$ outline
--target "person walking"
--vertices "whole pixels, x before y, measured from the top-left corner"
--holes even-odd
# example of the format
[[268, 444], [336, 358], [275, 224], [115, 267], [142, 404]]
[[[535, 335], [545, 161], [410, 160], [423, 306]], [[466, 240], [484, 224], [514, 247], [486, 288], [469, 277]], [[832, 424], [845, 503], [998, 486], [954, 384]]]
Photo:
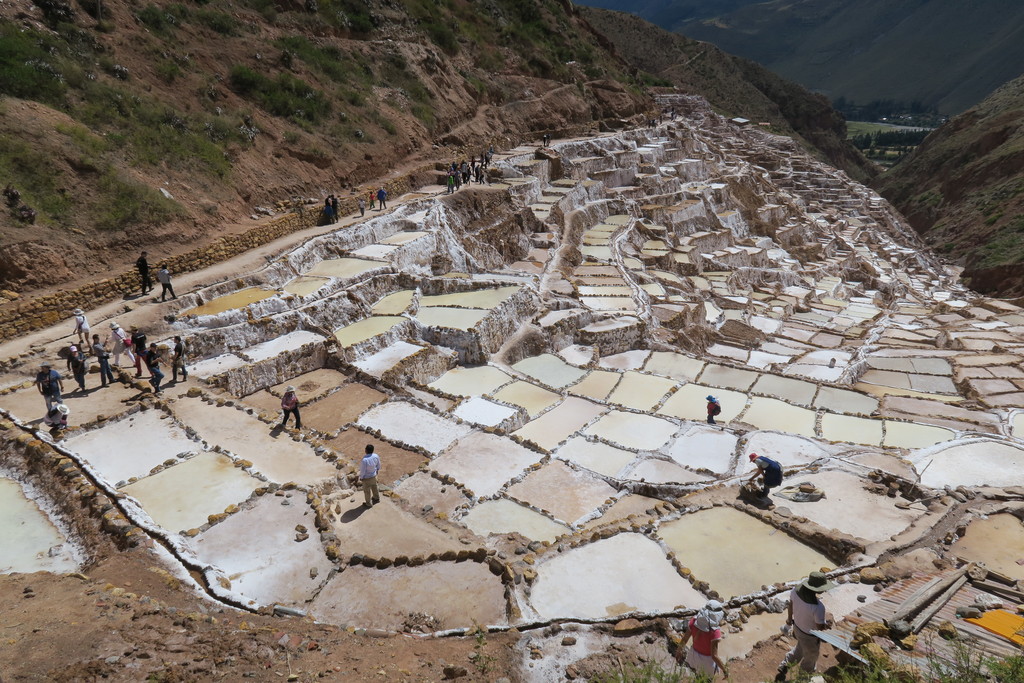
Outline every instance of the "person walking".
[[135, 378], [142, 378], [142, 365], [147, 349], [146, 343], [148, 338], [145, 333], [141, 331], [138, 327], [133, 325], [130, 329], [131, 331], [131, 342], [134, 354], [134, 361], [136, 372]]
[[366, 203], [364, 198], [359, 197], [358, 202], [358, 206], [360, 213], [360, 217], [364, 217], [366, 209]]
[[281, 406], [283, 413], [282, 420], [278, 427], [280, 429], [286, 428], [290, 415], [294, 415], [295, 419], [295, 429], [301, 429], [301, 419], [299, 411], [299, 401], [296, 394], [296, 387], [288, 385], [281, 401]]
[[329, 198], [333, 217], [333, 223], [337, 223], [340, 217], [339, 210], [339, 202], [336, 196], [332, 194]]
[[707, 404], [707, 423], [712, 425], [716, 424], [715, 418], [721, 413], [722, 409], [719, 400], [715, 397], [711, 395], [706, 396]]
[[36, 386], [39, 392], [44, 398], [48, 413], [54, 403], [63, 403], [62, 397], [62, 393], [64, 389], [61, 374], [52, 368], [52, 364], [48, 361], [40, 362], [39, 371], [36, 376]]
[[369, 207], [370, 211], [375, 210], [375, 192], [371, 189], [368, 194], [369, 194]]
[[166, 264], [162, 264], [156, 275], [157, 281], [161, 284], [162, 288], [161, 298], [160, 301], [164, 302], [167, 294], [169, 293], [173, 300], [177, 298], [174, 292], [169, 271]]
[[92, 334], [92, 351], [99, 365], [101, 384], [102, 387], [106, 387], [108, 382], [113, 383], [115, 379], [111, 371], [109, 363], [110, 354], [105, 343], [101, 342], [98, 334]]
[[811, 631], [829, 629], [833, 625], [819, 596], [835, 586], [823, 572], [815, 571], [791, 591], [787, 611], [787, 625], [792, 626], [796, 644], [787, 654], [779, 666], [775, 681], [781, 683], [785, 681], [790, 667], [797, 665], [805, 672], [811, 675], [815, 670], [820, 648], [820, 641]]
[[381, 467], [380, 457], [375, 454], [373, 444], [368, 444], [365, 448], [365, 453], [360, 463], [359, 474], [359, 478], [363, 489], [365, 501], [362, 507], [369, 508], [375, 504], [380, 502], [380, 498], [377, 477]]
[[151, 343], [147, 351], [145, 351], [145, 361], [151, 375], [149, 381], [152, 386], [154, 394], [161, 395], [161, 383], [165, 376], [160, 369], [160, 363], [162, 359], [162, 351], [155, 343]]
[[140, 279], [141, 292], [143, 296], [154, 288], [150, 277], [150, 269], [147, 258], [147, 251], [142, 251], [140, 256], [135, 263]]
[[752, 485], [759, 477], [762, 479], [762, 497], [768, 499], [771, 488], [781, 485], [783, 477], [783, 471], [780, 463], [772, 459], [765, 456], [760, 456], [755, 453], [751, 453], [748, 458], [755, 466], [755, 472], [747, 482]]
[[88, 343], [90, 327], [85, 314], [83, 310], [77, 307], [73, 312], [75, 323], [74, 333], [78, 335], [79, 344], [83, 346]]
[[377, 192], [377, 198], [379, 205], [379, 210], [385, 210], [387, 207], [386, 202], [388, 194], [384, 187], [382, 185]]
[[67, 368], [74, 378], [78, 386], [78, 391], [85, 391], [85, 378], [87, 367], [85, 353], [77, 346], [73, 344], [69, 348], [66, 362]]
[[122, 353], [126, 354], [129, 363], [134, 364], [135, 360], [130, 339], [126, 332], [120, 326], [117, 322], [111, 322], [110, 325], [111, 330], [110, 337], [115, 366], [120, 366], [120, 357]]
[[172, 381], [177, 383], [179, 370], [182, 376], [182, 381], [186, 381], [188, 377], [187, 369], [185, 364], [186, 360], [187, 347], [180, 336], [175, 336], [174, 341], [172, 361]]
[[[726, 679], [729, 675], [726, 666], [718, 654], [718, 647], [723, 635], [719, 627], [724, 617], [724, 606], [716, 600], [710, 600], [689, 622], [687, 632], [680, 642], [676, 654], [677, 661], [684, 663], [699, 675], [705, 675], [709, 681], [721, 672]], [[691, 646], [687, 651], [686, 646], [692, 642]]]
[[453, 194], [454, 190], [455, 181], [453, 172], [447, 172], [446, 176], [447, 194]]

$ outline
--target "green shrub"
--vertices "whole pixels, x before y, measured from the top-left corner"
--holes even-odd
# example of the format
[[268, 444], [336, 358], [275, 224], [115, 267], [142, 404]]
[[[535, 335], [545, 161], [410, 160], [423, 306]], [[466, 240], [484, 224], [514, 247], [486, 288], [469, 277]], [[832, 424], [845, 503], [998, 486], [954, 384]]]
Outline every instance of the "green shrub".
[[97, 227], [103, 230], [124, 230], [142, 225], [158, 224], [182, 213], [180, 206], [154, 189], [123, 178], [112, 168], [108, 168], [99, 180], [98, 187], [102, 196], [95, 215]]
[[239, 31], [239, 24], [233, 17], [223, 12], [216, 10], [203, 8], [194, 13], [195, 19], [202, 25], [222, 35], [237, 35]]
[[56, 56], [58, 47], [52, 39], [31, 30], [19, 30], [15, 24], [1, 23], [0, 31], [0, 94], [52, 104], [61, 102], [65, 93], [66, 85]]
[[231, 70], [229, 79], [232, 87], [239, 94], [254, 100], [273, 115], [310, 123], [317, 123], [330, 113], [330, 103], [322, 92], [313, 88], [303, 81], [287, 73], [280, 73], [272, 79], [242, 65], [236, 65]]

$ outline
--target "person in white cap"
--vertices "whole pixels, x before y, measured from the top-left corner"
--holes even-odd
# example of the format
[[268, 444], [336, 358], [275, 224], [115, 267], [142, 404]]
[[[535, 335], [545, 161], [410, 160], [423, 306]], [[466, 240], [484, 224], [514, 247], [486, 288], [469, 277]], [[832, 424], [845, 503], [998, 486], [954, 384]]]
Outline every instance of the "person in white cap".
[[301, 420], [299, 412], [299, 401], [296, 395], [296, 388], [290, 385], [286, 387], [286, 391], [281, 400], [281, 406], [283, 413], [282, 421], [278, 426], [279, 430], [286, 427], [290, 415], [294, 413], [295, 421], [295, 429], [301, 429]]
[[110, 337], [115, 366], [120, 366], [120, 357], [122, 353], [126, 354], [129, 364], [135, 364], [135, 357], [131, 349], [131, 344], [128, 335], [120, 326], [117, 322], [111, 322], [110, 325], [111, 330]]
[[68, 350], [68, 355], [66, 361], [67, 369], [73, 376], [78, 386], [78, 391], [85, 391], [85, 379], [88, 368], [85, 354], [77, 345], [71, 344]]
[[791, 591], [787, 615], [787, 625], [793, 626], [793, 634], [796, 640], [796, 646], [789, 651], [778, 667], [778, 672], [774, 680], [778, 683], [784, 682], [790, 667], [798, 664], [805, 673], [814, 673], [821, 643], [810, 631], [827, 629], [831, 627], [831, 622], [818, 596], [834, 586], [821, 571], [814, 571]]
[[[718, 601], [710, 599], [689, 622], [687, 632], [679, 644], [677, 654], [679, 658], [685, 650], [685, 664], [697, 673], [707, 676], [709, 680], [714, 678], [717, 673], [721, 672], [728, 679], [727, 667], [718, 655], [718, 647], [723, 635], [719, 627], [724, 617], [724, 606]], [[692, 641], [692, 645], [687, 652], [686, 645]]]
[[67, 428], [67, 421], [70, 410], [64, 403], [58, 403], [48, 410], [47, 414], [43, 419], [43, 424], [50, 428], [51, 433]]
[[87, 344], [89, 339], [90, 327], [83, 310], [77, 307], [73, 312], [75, 323], [74, 333], [78, 334], [79, 344], [83, 346]]

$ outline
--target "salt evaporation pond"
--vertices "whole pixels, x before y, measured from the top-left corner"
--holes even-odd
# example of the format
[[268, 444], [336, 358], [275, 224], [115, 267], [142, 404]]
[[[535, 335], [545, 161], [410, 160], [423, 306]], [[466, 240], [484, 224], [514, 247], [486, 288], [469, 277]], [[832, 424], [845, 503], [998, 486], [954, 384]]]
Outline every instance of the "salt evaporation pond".
[[300, 276], [290, 281], [282, 287], [283, 291], [287, 293], [302, 297], [308, 296], [316, 292], [328, 283], [330, 279], [318, 277]]
[[706, 582], [724, 598], [746, 595], [759, 591], [763, 585], [792, 581], [832, 564], [828, 557], [782, 532], [778, 532], [752, 516], [729, 507], [718, 507], [685, 515], [679, 519], [660, 525], [658, 534], [676, 553], [679, 560], [692, 571], [695, 577]]
[[570, 365], [560, 358], [552, 354], [542, 354], [544, 355], [524, 359], [511, 367], [548, 386], [559, 389], [578, 381], [586, 375], [585, 371]]
[[338, 259], [330, 259], [321, 261], [303, 275], [310, 276], [315, 276], [341, 278], [345, 279], [354, 277], [378, 268], [388, 266], [386, 262], [354, 258], [342, 258]]
[[240, 290], [236, 292], [218, 297], [206, 303], [184, 312], [183, 315], [191, 315], [196, 316], [213, 315], [240, 308], [276, 296], [276, 291], [253, 287]]
[[990, 569], [1011, 577], [1020, 577], [1024, 571], [1024, 522], [1013, 514], [1004, 513], [974, 520], [968, 525], [965, 535], [954, 543], [951, 548], [952, 554], [969, 561], [982, 562]]
[[940, 489], [946, 486], [987, 486], [1006, 487], [1019, 485], [1024, 479], [1024, 450], [1012, 445], [986, 440], [952, 445], [946, 448], [932, 449], [911, 454], [908, 458], [921, 474], [921, 483], [926, 486]]
[[582, 467], [604, 475], [614, 477], [628, 464], [636, 458], [636, 454], [630, 451], [626, 451], [600, 442], [592, 442], [582, 437], [573, 437], [554, 453], [558, 458], [570, 461]]
[[371, 308], [371, 312], [377, 316], [383, 316], [388, 315], [395, 316], [399, 315], [407, 310], [411, 304], [415, 294], [415, 290], [399, 290], [384, 297], [374, 304]]
[[372, 316], [335, 330], [334, 335], [341, 346], [346, 347], [354, 345], [384, 333], [390, 330], [397, 325], [408, 320], [404, 317], [392, 316]]
[[588, 433], [624, 447], [642, 450], [656, 450], [663, 446], [677, 431], [677, 427], [668, 421], [646, 415], [612, 410], [602, 417], [598, 421], [587, 428]]
[[27, 573], [39, 571], [60, 572], [75, 572], [78, 566], [64, 536], [36, 504], [27, 498], [20, 484], [15, 480], [0, 476], [0, 516], [4, 521], [0, 528], [0, 573]]
[[430, 327], [455, 329], [467, 331], [471, 330], [491, 313], [485, 309], [480, 309], [445, 307], [425, 307], [421, 306], [416, 314], [416, 319], [425, 326]]
[[518, 533], [531, 540], [553, 542], [557, 537], [570, 532], [569, 528], [525, 506], [500, 497], [500, 499], [486, 501], [474, 507], [460, 520], [467, 528], [482, 536], [493, 534], [499, 535], [513, 532]]
[[428, 386], [439, 391], [456, 396], [476, 396], [491, 392], [511, 382], [512, 378], [507, 374], [496, 368], [484, 365], [473, 367], [458, 366], [448, 371], [432, 382]]
[[665, 612], [680, 608], [696, 608], [703, 605], [707, 598], [693, 588], [675, 569], [658, 544], [640, 533], [622, 533], [615, 536], [584, 545], [544, 559], [537, 566], [538, 577], [534, 583], [529, 601], [542, 619], [579, 618], [591, 619], [612, 617], [630, 612]]
[[519, 290], [519, 286], [509, 286], [493, 289], [487, 289], [447, 294], [422, 296], [419, 303], [420, 307], [452, 307], [486, 309], [492, 309], [504, 302]]

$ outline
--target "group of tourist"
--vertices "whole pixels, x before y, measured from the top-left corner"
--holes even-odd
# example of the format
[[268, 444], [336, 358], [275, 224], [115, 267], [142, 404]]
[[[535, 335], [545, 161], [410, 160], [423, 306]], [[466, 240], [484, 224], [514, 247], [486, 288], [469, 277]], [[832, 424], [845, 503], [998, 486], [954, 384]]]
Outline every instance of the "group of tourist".
[[446, 170], [445, 175], [446, 192], [450, 194], [460, 189], [462, 185], [468, 185], [472, 182], [479, 184], [491, 184], [486, 172], [493, 154], [493, 146], [481, 153], [478, 159], [475, 155], [468, 162], [464, 159], [461, 163], [453, 161]]
[[[150, 274], [150, 269], [146, 251], [142, 251], [140, 256], [136, 261], [135, 266], [140, 278], [140, 284], [141, 294], [144, 296], [154, 288]], [[171, 281], [171, 277], [166, 263], [160, 265], [160, 267], [156, 273], [156, 279], [162, 286], [161, 301], [165, 301], [168, 294], [174, 299], [176, 298]]]

